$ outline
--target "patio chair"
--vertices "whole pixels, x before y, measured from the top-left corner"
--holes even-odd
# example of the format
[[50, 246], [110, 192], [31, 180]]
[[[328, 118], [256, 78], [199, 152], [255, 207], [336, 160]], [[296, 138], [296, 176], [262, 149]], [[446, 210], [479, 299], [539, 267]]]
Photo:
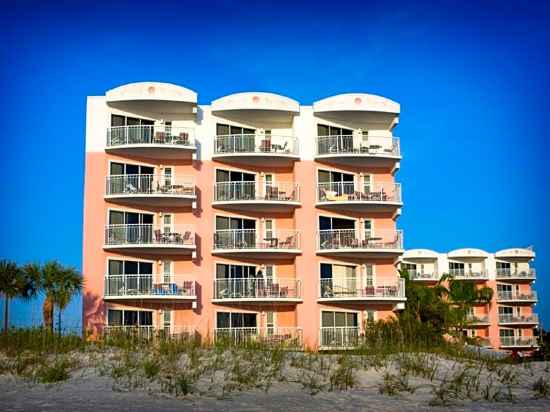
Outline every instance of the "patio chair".
[[167, 133], [158, 131], [158, 132], [155, 133], [155, 143], [161, 143], [161, 144], [165, 143], [166, 138], [166, 134]]
[[180, 132], [182, 133], [179, 133], [178, 143], [184, 145], [188, 145], [189, 143], [189, 134], [185, 132]]
[[181, 239], [182, 243], [184, 243], [184, 244], [191, 240], [191, 233], [190, 231], [186, 231]]
[[154, 231], [155, 241], [158, 243], [164, 243], [165, 238], [164, 237], [160, 229], [158, 229]]
[[279, 245], [281, 249], [292, 248], [294, 244], [294, 236], [290, 235], [292, 236], [288, 236], [284, 241], [279, 243]]
[[138, 191], [138, 190], [135, 186], [128, 182], [125, 188], [125, 193], [137, 193]]

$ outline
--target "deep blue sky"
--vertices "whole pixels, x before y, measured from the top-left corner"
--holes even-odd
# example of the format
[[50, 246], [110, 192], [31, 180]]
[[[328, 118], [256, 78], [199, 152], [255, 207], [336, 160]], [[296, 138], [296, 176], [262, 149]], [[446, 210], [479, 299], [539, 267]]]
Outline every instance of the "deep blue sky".
[[[4, 2], [0, 16], [2, 101], [0, 119], [2, 126], [2, 208], [4, 219], [0, 236], [0, 256], [21, 262], [55, 259], [80, 268], [84, 155], [85, 98], [128, 82], [154, 80], [180, 84], [197, 91], [201, 104], [233, 92], [256, 90], [281, 93], [307, 104], [326, 96], [351, 91], [381, 94], [402, 103], [402, 116], [395, 134], [401, 137], [404, 158], [397, 178], [403, 183], [405, 206], [398, 225], [404, 229], [406, 248], [426, 247], [442, 251], [471, 246], [493, 251], [512, 246], [536, 246], [539, 302], [536, 310], [550, 323], [549, 141], [546, 125], [549, 113], [550, 71], [550, 2], [496, 1], [383, 2], [274, 2], [274, 6], [232, 1], [152, 2], [120, 1], [112, 2], [34, 2], [28, 1]], [[16, 303], [12, 319], [19, 324], [40, 319], [40, 302], [33, 303], [31, 311]], [[74, 302], [66, 316], [69, 325], [79, 324], [80, 302]]]

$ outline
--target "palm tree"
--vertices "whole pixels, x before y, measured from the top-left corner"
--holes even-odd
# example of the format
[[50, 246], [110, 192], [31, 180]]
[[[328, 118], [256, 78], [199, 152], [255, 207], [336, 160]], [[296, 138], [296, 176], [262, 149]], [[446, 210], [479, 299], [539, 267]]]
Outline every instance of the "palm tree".
[[0, 291], [5, 298], [4, 317], [4, 334], [7, 334], [9, 323], [9, 304], [11, 299], [18, 298], [29, 299], [35, 296], [37, 292], [38, 286], [35, 278], [29, 275], [26, 271], [19, 268], [15, 262], [4, 260], [0, 261]]
[[83, 282], [81, 275], [77, 270], [71, 267], [65, 267], [55, 261], [51, 261], [41, 266], [37, 264], [27, 265], [25, 269], [28, 273], [31, 273], [33, 277], [40, 279], [40, 289], [45, 294], [45, 298], [43, 306], [43, 314], [45, 327], [53, 331], [53, 326], [54, 306], [58, 308], [58, 329], [61, 334], [61, 314], [72, 298], [76, 294], [82, 290]]

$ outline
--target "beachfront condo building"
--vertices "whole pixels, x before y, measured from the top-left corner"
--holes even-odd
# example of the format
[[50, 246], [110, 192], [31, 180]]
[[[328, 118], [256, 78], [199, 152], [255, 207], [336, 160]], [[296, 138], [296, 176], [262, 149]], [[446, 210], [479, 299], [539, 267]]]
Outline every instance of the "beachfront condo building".
[[511, 248], [492, 253], [472, 248], [464, 248], [445, 253], [439, 253], [425, 249], [406, 250], [401, 259], [400, 268], [407, 270], [411, 280], [433, 286], [446, 274], [452, 276], [456, 281], [473, 282], [478, 288], [488, 287], [493, 290], [491, 302], [475, 302], [468, 316], [468, 324], [464, 334], [478, 341], [481, 345], [500, 350], [530, 351], [538, 346], [533, 329], [538, 326], [538, 317], [534, 310], [534, 306], [537, 302], [537, 294], [533, 287], [537, 273], [531, 264], [536, 255], [531, 248]]
[[85, 330], [95, 334], [126, 330], [144, 335], [159, 334], [174, 336], [192, 334], [206, 340], [225, 338], [237, 341], [248, 339], [325, 349], [355, 346], [368, 321], [389, 318], [405, 306], [404, 280], [400, 278], [396, 267], [403, 252], [403, 233], [395, 226], [402, 207], [401, 186], [395, 179], [401, 160], [399, 139], [392, 134], [399, 121], [400, 104], [381, 96], [359, 93], [339, 94], [305, 105], [282, 95], [260, 92], [249, 92], [226, 95], [204, 105], [197, 103], [197, 92], [168, 83], [143, 82], [124, 85], [87, 99], [83, 254], [84, 294], [83, 315]]

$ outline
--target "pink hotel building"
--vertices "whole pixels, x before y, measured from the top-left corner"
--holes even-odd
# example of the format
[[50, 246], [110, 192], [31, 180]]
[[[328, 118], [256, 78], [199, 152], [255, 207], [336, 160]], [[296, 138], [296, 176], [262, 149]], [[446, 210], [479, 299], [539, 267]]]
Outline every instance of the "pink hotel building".
[[160, 333], [174, 335], [192, 333], [209, 340], [222, 336], [237, 340], [258, 339], [322, 349], [349, 347], [356, 344], [367, 320], [385, 319], [405, 307], [404, 281], [398, 277], [397, 266], [406, 265], [421, 282], [430, 282], [449, 268], [466, 277], [498, 288], [493, 306], [476, 308], [474, 315], [486, 320], [468, 332], [489, 339], [494, 347], [532, 347], [532, 327], [537, 321], [529, 306], [537, 299], [529, 287], [535, 276], [528, 263], [535, 255], [528, 249], [515, 249], [490, 255], [472, 248], [443, 255], [423, 250], [403, 251], [403, 233], [395, 227], [402, 206], [401, 185], [394, 180], [401, 161], [399, 139], [392, 134], [399, 119], [400, 105], [384, 97], [355, 93], [337, 95], [303, 106], [286, 96], [257, 92], [238, 93], [218, 98], [209, 105], [198, 105], [196, 92], [168, 83], [143, 82], [124, 85], [107, 91], [105, 95], [87, 97], [83, 262], [85, 285], [83, 315], [85, 328], [98, 334], [127, 328], [145, 335]]

